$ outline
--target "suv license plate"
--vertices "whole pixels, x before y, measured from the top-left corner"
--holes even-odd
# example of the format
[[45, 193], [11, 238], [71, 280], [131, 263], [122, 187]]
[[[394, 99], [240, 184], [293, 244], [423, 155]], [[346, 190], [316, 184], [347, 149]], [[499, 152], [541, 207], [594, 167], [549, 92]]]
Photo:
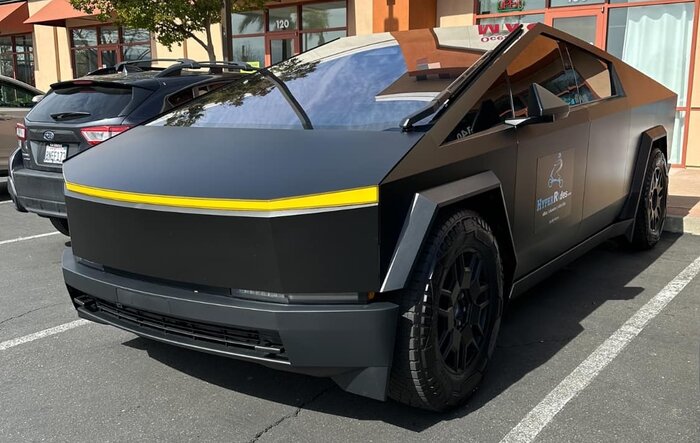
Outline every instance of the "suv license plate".
[[65, 159], [66, 159], [68, 147], [67, 145], [55, 144], [47, 144], [45, 150], [44, 163], [57, 164], [62, 164]]

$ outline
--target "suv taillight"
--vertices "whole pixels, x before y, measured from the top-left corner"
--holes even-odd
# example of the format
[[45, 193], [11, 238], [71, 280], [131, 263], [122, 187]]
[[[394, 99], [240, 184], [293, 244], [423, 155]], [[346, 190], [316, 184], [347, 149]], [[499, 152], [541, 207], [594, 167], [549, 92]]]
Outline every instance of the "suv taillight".
[[131, 126], [123, 125], [118, 126], [99, 126], [82, 128], [81, 133], [90, 146], [94, 146], [115, 136], [129, 129]]
[[16, 126], [16, 133], [18, 141], [22, 142], [26, 141], [26, 133], [27, 131], [25, 125], [21, 123], [17, 123]]

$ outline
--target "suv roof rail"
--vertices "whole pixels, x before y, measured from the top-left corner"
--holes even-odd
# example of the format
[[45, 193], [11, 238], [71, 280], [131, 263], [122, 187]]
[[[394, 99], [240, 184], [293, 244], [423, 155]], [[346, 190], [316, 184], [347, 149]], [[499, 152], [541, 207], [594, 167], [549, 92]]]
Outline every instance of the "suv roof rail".
[[[89, 76], [95, 76], [122, 73], [127, 74], [131, 72], [159, 71], [155, 77], [165, 77], [179, 75], [183, 69], [194, 69], [209, 68], [210, 73], [222, 73], [224, 69], [235, 70], [255, 70], [257, 68], [245, 62], [225, 61], [201, 61], [201, 62], [186, 58], [179, 58], [177, 59], [147, 59], [123, 61], [113, 66], [97, 69], [86, 74]], [[152, 64], [159, 62], [175, 62], [166, 68], [152, 66]]]
[[222, 73], [224, 69], [235, 70], [239, 71], [246, 70], [254, 70], [256, 68], [245, 62], [229, 61], [196, 61], [188, 59], [182, 59], [177, 63], [172, 65], [157, 74], [156, 77], [165, 77], [180, 73], [184, 69], [194, 69], [209, 68], [210, 73]]

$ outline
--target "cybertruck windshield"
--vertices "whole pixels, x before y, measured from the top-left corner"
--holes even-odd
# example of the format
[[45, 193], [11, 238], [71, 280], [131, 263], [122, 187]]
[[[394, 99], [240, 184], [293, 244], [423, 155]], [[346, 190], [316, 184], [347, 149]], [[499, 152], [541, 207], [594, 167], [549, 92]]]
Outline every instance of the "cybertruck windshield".
[[[423, 109], [462, 74], [499, 43], [507, 32], [494, 35], [485, 35], [482, 29], [476, 26], [408, 31], [343, 38], [314, 49], [269, 68], [270, 73], [256, 72], [174, 110], [151, 122], [149, 126], [177, 126], [274, 129], [311, 129], [382, 130], [398, 128], [403, 119]], [[429, 122], [434, 112], [421, 116], [420, 124]]]

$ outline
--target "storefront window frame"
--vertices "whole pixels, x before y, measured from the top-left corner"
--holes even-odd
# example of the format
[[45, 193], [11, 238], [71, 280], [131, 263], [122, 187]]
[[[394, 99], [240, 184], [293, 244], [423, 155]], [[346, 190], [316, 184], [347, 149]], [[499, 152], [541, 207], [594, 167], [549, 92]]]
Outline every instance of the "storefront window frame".
[[[1, 35], [2, 38], [10, 38], [12, 48], [10, 54], [12, 61], [12, 74], [11, 78], [21, 81], [25, 80], [17, 77], [18, 69], [18, 55], [24, 55], [26, 57], [30, 56], [31, 59], [30, 64], [31, 68], [30, 71], [30, 81], [25, 83], [35, 87], [35, 72], [34, 74], [35, 65], [34, 42], [33, 33], [22, 33], [18, 34]], [[17, 50], [17, 39], [30, 37], [32, 41], [31, 50], [27, 52], [27, 50], [19, 52]]]
[[599, 25], [603, 30], [601, 47], [604, 51], [607, 46], [609, 10], [619, 8], [629, 8], [684, 3], [695, 3], [692, 30], [690, 58], [691, 62], [688, 72], [685, 106], [676, 107], [676, 112], [682, 112], [685, 116], [681, 147], [680, 163], [672, 164], [673, 167], [685, 167], [688, 144], [688, 136], [692, 111], [700, 111], [700, 107], [693, 107], [691, 101], [693, 89], [693, 82], [697, 52], [698, 24], [700, 17], [700, 5], [692, 0], [633, 0], [626, 3], [611, 3], [612, 0], [607, 0], [603, 3], [591, 4], [578, 4], [570, 6], [563, 6], [551, 7], [551, 0], [547, 0], [545, 9], [516, 11], [505, 13], [479, 14], [480, 2], [474, 1], [474, 24], [478, 24], [481, 19], [490, 18], [499, 18], [511, 16], [522, 16], [538, 14], [545, 14], [545, 23], [551, 25], [552, 15], [562, 11], [582, 11], [582, 16], [594, 9], [600, 10], [602, 16]]
[[[233, 47], [235, 38], [264, 37], [265, 39], [264, 47], [265, 51], [265, 65], [270, 65], [270, 52], [269, 47], [271, 39], [288, 37], [294, 39], [295, 54], [302, 53], [307, 49], [303, 47], [304, 34], [309, 34], [325, 32], [335, 32], [344, 31], [347, 36], [349, 15], [348, 0], [345, 0], [345, 27], [331, 27], [323, 29], [306, 29], [303, 24], [302, 7], [315, 4], [331, 3], [335, 0], [313, 0], [311, 1], [303, 1], [292, 3], [285, 3], [277, 5], [266, 5], [263, 11], [263, 33], [241, 34], [234, 34], [232, 27], [232, 12], [229, 5], [226, 14], [226, 51], [228, 59], [235, 61], [233, 57], [234, 52]], [[270, 31], [269, 26], [269, 11], [275, 9], [295, 7], [297, 16], [297, 25], [295, 29], [287, 29], [276, 31]]]
[[[76, 61], [76, 52], [80, 50], [91, 49], [95, 49], [98, 55], [97, 64], [98, 70], [100, 66], [101, 50], [117, 49], [116, 54], [116, 63], [124, 61], [124, 50], [129, 47], [149, 45], [151, 49], [151, 54], [153, 54], [153, 38], [150, 31], [148, 40], [125, 42], [124, 37], [124, 32], [125, 28], [112, 23], [106, 23], [100, 25], [78, 26], [67, 28], [70, 49], [71, 65], [73, 72], [73, 76], [77, 78]], [[94, 29], [96, 33], [97, 45], [76, 45], [73, 36], [73, 31], [79, 29]], [[100, 43], [100, 40], [102, 28], [114, 28], [115, 26], [118, 30], [118, 38], [117, 43]]]

